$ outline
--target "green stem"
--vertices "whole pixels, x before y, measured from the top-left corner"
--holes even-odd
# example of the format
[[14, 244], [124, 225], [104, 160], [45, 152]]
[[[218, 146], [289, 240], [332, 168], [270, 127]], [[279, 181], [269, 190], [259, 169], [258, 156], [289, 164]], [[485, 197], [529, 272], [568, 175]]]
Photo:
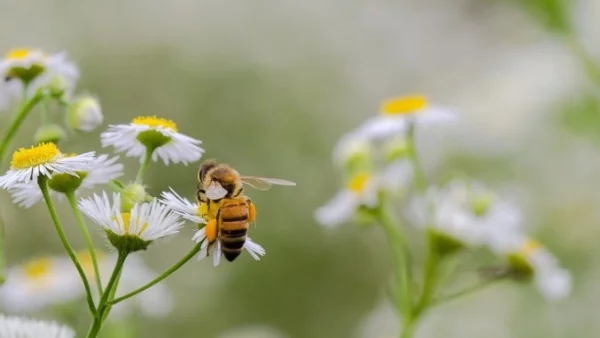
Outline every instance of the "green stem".
[[142, 182], [152, 157], [155, 148], [150, 147], [146, 147], [146, 152], [144, 156], [143, 162], [141, 164], [138, 172], [136, 176], [136, 183], [141, 184]]
[[129, 253], [124, 251], [119, 251], [116, 263], [106, 288], [103, 293], [98, 308], [94, 321], [88, 333], [88, 338], [96, 338], [101, 329], [104, 318], [108, 315], [108, 302], [112, 291], [116, 284], [119, 277], [125, 261]]
[[430, 304], [432, 300], [437, 284], [437, 272], [438, 268], [439, 258], [434, 247], [430, 246], [428, 254], [426, 259], [423, 280], [423, 290], [420, 298], [413, 312], [413, 317], [418, 318], [426, 309]]
[[81, 266], [74, 251], [70, 245], [63, 229], [50, 196], [47, 184], [47, 178], [44, 176], [39, 176], [38, 183], [54, 224], [57, 232], [64, 247], [76, 268], [82, 280], [85, 290], [88, 305], [92, 314], [96, 315], [96, 310], [92, 296], [92, 293], [84, 271]]
[[142, 292], [163, 280], [170, 275], [176, 271], [182, 266], [190, 260], [193, 256], [199, 252], [201, 248], [202, 242], [200, 242], [193, 247], [185, 256], [174, 265], [150, 282], [139, 288], [133, 291], [115, 299], [109, 302], [109, 304], [116, 304], [120, 302], [136, 295]]
[[89, 232], [84, 220], [83, 216], [77, 205], [76, 197], [73, 191], [70, 191], [65, 193], [66, 196], [72, 209], [80, 229], [85, 239], [92, 262], [94, 270], [95, 278], [95, 283], [96, 281], [99, 296], [103, 294], [102, 287], [101, 277], [98, 264], [95, 250], [92, 239]]
[[393, 219], [390, 213], [386, 211], [385, 206], [381, 206], [377, 211], [376, 216], [379, 222], [382, 226], [388, 239], [390, 248], [394, 275], [397, 289], [396, 292], [396, 303], [402, 314], [406, 316], [410, 313], [412, 306], [412, 299], [411, 295], [412, 283], [412, 269], [410, 259], [410, 251], [406, 242], [402, 235], [398, 230], [399, 222]]
[[400, 336], [400, 338], [410, 338], [414, 336], [415, 331], [417, 322], [417, 318], [411, 316], [406, 319], [403, 324]]
[[34, 94], [34, 96], [23, 104], [21, 106], [11, 124], [0, 142], [0, 167], [3, 164], [5, 159], [7, 150], [13, 138], [18, 130], [21, 126], [23, 122], [30, 112], [35, 106], [44, 96], [42, 92], [39, 91]]
[[418, 155], [416, 151], [416, 147], [414, 135], [415, 131], [415, 124], [410, 122], [407, 134], [407, 141], [408, 145], [407, 154], [409, 158], [413, 164], [414, 170], [414, 185], [418, 191], [422, 192], [427, 189], [428, 183], [425, 173], [421, 164], [419, 160]]

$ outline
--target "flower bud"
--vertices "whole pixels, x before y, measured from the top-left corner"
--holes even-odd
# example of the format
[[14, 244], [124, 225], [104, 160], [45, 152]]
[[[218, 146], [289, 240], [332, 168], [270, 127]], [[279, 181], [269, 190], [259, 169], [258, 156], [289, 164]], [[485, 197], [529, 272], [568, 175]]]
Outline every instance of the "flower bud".
[[145, 188], [142, 184], [133, 183], [126, 186], [122, 193], [121, 198], [121, 210], [124, 212], [128, 212], [132, 209], [135, 204], [144, 202], [146, 197], [146, 193]]
[[34, 142], [39, 143], [47, 143], [51, 142], [56, 144], [61, 141], [65, 139], [67, 135], [66, 134], [65, 130], [61, 127], [55, 124], [46, 125], [40, 126], [37, 130], [34, 135]]
[[68, 85], [68, 83], [65, 77], [61, 75], [57, 75], [50, 79], [47, 87], [51, 96], [60, 99], [62, 99], [64, 94], [67, 89]]
[[100, 104], [96, 98], [89, 96], [78, 98], [72, 101], [67, 114], [67, 125], [72, 129], [87, 132], [91, 131], [100, 125], [103, 120]]

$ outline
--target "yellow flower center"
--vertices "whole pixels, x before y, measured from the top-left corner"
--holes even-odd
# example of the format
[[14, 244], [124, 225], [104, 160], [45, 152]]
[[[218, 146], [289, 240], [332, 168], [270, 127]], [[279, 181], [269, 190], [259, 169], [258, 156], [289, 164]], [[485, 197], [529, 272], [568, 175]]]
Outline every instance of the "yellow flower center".
[[159, 118], [155, 116], [141, 116], [133, 119], [131, 123], [135, 124], [148, 126], [152, 128], [163, 127], [161, 128], [169, 129], [176, 132], [178, 127], [174, 121], [162, 118]]
[[383, 102], [380, 109], [382, 114], [389, 115], [406, 115], [411, 114], [425, 108], [428, 104], [426, 97], [419, 95], [413, 95], [409, 96], [397, 97]]
[[30, 53], [31, 51], [30, 49], [22, 48], [15, 48], [17, 49], [12, 49], [7, 52], [5, 56], [5, 59], [10, 60], [18, 60], [26, 58]]
[[[121, 213], [121, 215], [123, 220], [124, 232], [129, 235], [131, 228], [130, 230], [131, 222], [131, 214], [127, 212]], [[145, 231], [148, 226], [148, 223], [144, 223], [141, 228], [141, 229], [136, 232], [136, 234], [141, 234]], [[139, 229], [139, 216], [135, 221], [135, 227]]]
[[371, 176], [367, 173], [361, 173], [356, 175], [352, 178], [348, 184], [348, 189], [353, 192], [355, 193], [359, 193], [363, 192], [366, 188], [368, 184], [370, 177]]
[[15, 170], [29, 168], [48, 163], [62, 154], [54, 143], [41, 143], [41, 144], [27, 148], [21, 148], [13, 154], [11, 162], [11, 168]]
[[523, 245], [520, 250], [523, 255], [527, 257], [537, 250], [543, 246], [538, 242], [534, 240], [528, 239]]
[[50, 272], [52, 265], [52, 260], [49, 258], [41, 258], [30, 262], [24, 265], [23, 270], [26, 276], [30, 279], [34, 280], [41, 279], [46, 276]]

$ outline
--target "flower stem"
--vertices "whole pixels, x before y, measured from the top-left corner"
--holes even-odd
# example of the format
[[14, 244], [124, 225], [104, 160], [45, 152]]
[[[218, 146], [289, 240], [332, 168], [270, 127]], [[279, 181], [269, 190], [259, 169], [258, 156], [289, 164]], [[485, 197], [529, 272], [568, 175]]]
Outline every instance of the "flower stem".
[[5, 159], [7, 150], [13, 138], [18, 130], [21, 126], [25, 119], [38, 102], [39, 103], [44, 96], [44, 95], [41, 91], [37, 91], [32, 98], [25, 102], [21, 105], [11, 124], [0, 142], [0, 167], [3, 164]]
[[435, 301], [434, 304], [439, 304], [451, 301], [464, 296], [478, 291], [495, 284], [500, 281], [505, 280], [509, 276], [504, 275], [498, 277], [485, 280], [472, 286], [466, 288], [462, 290], [449, 295], [445, 296], [440, 299]]
[[426, 190], [428, 183], [424, 170], [419, 160], [418, 155], [416, 151], [416, 146], [414, 134], [415, 132], [415, 123], [410, 123], [408, 128], [407, 135], [407, 139], [408, 145], [407, 154], [413, 165], [414, 169], [414, 185], [418, 191], [422, 192]]
[[108, 315], [110, 308], [108, 301], [109, 301], [114, 288], [115, 288], [122, 270], [125, 261], [129, 253], [125, 251], [120, 250], [112, 273], [106, 288], [103, 293], [100, 302], [98, 306], [98, 310], [96, 314], [92, 325], [88, 333], [87, 338], [96, 338], [101, 329], [103, 321]]
[[434, 247], [431, 245], [425, 262], [425, 267], [423, 273], [423, 290], [421, 296], [414, 309], [413, 313], [413, 317], [418, 318], [426, 309], [430, 305], [433, 298], [434, 292], [437, 285], [437, 272], [438, 268], [439, 258]]
[[102, 285], [100, 273], [95, 250], [92, 239], [88, 230], [81, 212], [78, 207], [75, 195], [73, 191], [70, 191], [65, 193], [76, 219], [82, 233], [85, 239], [94, 269], [95, 278], [95, 282], [97, 285], [98, 292], [100, 297], [102, 294]]
[[398, 230], [399, 222], [393, 219], [390, 213], [386, 211], [386, 207], [382, 205], [377, 209], [376, 216], [379, 222], [382, 226], [388, 239], [390, 248], [396, 285], [396, 303], [402, 314], [406, 316], [410, 313], [412, 306], [411, 287], [412, 289], [412, 271], [410, 259], [410, 251], [406, 242], [402, 235]]
[[92, 296], [92, 293], [84, 271], [81, 266], [73, 249], [70, 245], [61, 224], [50, 196], [47, 184], [47, 178], [44, 176], [39, 176], [38, 183], [44, 199], [56, 229], [61, 241], [78, 272], [82, 280], [85, 289], [88, 305], [92, 314], [96, 315], [96, 310]]
[[146, 146], [146, 152], [144, 156], [143, 161], [140, 166], [139, 170], [136, 176], [136, 183], [141, 184], [142, 182], [152, 157], [153, 151], [154, 153], [155, 148], [150, 147]]
[[193, 256], [199, 252], [201, 248], [202, 242], [200, 242], [193, 247], [184, 257], [175, 264], [160, 275], [150, 282], [139, 288], [133, 291], [115, 299], [109, 302], [109, 304], [113, 305], [136, 295], [144, 291], [149, 288], [158, 283], [176, 271], [182, 266], [190, 260]]

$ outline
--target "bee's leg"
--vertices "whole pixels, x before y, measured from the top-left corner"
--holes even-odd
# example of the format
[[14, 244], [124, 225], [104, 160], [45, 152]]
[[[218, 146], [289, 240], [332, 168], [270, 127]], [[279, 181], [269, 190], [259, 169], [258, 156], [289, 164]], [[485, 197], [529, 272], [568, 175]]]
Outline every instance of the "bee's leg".
[[254, 203], [249, 199], [247, 199], [248, 209], [248, 222], [250, 223], [255, 221], [256, 215], [256, 209]]
[[209, 220], [205, 227], [206, 239], [207, 240], [209, 244], [207, 248], [207, 258], [209, 255], [210, 249], [217, 238], [218, 228], [218, 224], [217, 219], [213, 219]]

